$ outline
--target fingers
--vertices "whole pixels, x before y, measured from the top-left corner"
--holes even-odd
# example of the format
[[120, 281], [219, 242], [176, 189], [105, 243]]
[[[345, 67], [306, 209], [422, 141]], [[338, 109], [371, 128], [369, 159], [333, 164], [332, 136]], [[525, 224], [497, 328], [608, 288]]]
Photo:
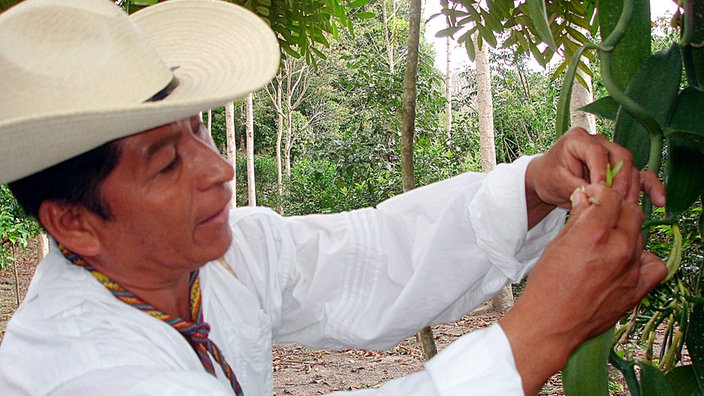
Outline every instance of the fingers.
[[581, 128], [575, 128], [565, 133], [567, 149], [572, 155], [566, 162], [568, 175], [563, 175], [566, 183], [573, 188], [579, 187], [587, 182], [592, 184], [605, 183], [607, 175], [607, 164], [613, 169], [622, 162], [620, 171], [614, 176], [611, 187], [620, 193], [628, 201], [634, 203], [638, 202], [641, 190], [646, 192], [655, 206], [665, 206], [665, 193], [663, 185], [655, 174], [651, 172], [641, 171], [633, 166], [633, 161], [631, 153], [623, 147], [607, 139], [602, 135], [591, 135]]
[[640, 294], [638, 301], [651, 290], [657, 286], [667, 275], [668, 271], [666, 265], [655, 255], [649, 252], [643, 252], [640, 259], [640, 274], [638, 287]]
[[640, 171], [634, 167], [630, 169], [631, 175], [631, 182], [628, 187], [628, 193], [623, 198], [632, 203], [638, 203], [640, 197], [641, 185], [642, 182], [640, 178]]
[[652, 172], [648, 171], [640, 172], [640, 179], [641, 189], [650, 197], [651, 203], [656, 206], [661, 207], [665, 206], [666, 201], [665, 190], [664, 186], [659, 180], [656, 174]]
[[567, 166], [573, 177], [582, 179], [592, 184], [604, 183], [607, 178], [607, 164], [613, 169], [620, 161], [625, 172], [620, 172], [614, 180], [612, 186], [625, 197], [629, 191], [632, 175], [629, 171], [632, 167], [632, 157], [629, 151], [607, 139], [602, 135], [591, 135], [581, 128], [574, 128], [565, 134], [567, 150], [571, 156], [567, 161]]
[[586, 217], [584, 221], [588, 226], [612, 228], [618, 225], [620, 220], [623, 203], [622, 198], [620, 194], [602, 184], [591, 184], [582, 189], [577, 189], [572, 196], [572, 211], [570, 220], [574, 220]]

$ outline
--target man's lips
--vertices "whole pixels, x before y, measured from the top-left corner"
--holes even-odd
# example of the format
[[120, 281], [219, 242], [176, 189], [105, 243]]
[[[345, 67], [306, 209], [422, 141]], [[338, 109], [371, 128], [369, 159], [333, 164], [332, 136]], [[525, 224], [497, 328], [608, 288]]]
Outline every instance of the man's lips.
[[201, 221], [199, 225], [203, 226], [216, 225], [220, 225], [226, 222], [229, 216], [229, 206], [226, 202], [221, 208], [221, 209], [216, 212], [202, 221]]

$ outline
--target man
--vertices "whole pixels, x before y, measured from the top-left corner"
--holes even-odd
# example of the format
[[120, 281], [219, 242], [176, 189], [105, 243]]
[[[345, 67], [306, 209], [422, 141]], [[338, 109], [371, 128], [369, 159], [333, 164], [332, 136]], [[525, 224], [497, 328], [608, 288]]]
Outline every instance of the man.
[[[259, 89], [275, 75], [279, 60], [276, 39], [263, 22], [240, 7], [213, 0], [174, 0], [149, 7], [130, 17], [105, 0], [29, 0], [0, 15], [0, 182], [7, 183], [28, 213], [36, 216], [57, 243], [38, 268], [25, 300], [8, 326], [0, 351], [0, 390], [3, 394], [52, 395], [100, 394], [131, 395], [272, 394], [271, 342], [297, 342], [317, 347], [388, 348], [427, 324], [457, 319], [511, 281], [517, 281], [535, 266], [522, 296], [503, 320], [489, 329], [466, 335], [429, 362], [423, 371], [359, 393], [438, 395], [471, 394], [535, 394], [580, 343], [607, 329], [665, 276], [665, 267], [656, 257], [642, 251], [642, 214], [635, 203], [643, 187], [657, 204], [664, 204], [664, 190], [653, 174], [637, 172], [624, 148], [580, 130], [571, 131], [543, 156], [521, 159], [488, 175], [467, 174], [393, 198], [375, 208], [334, 215], [284, 218], [264, 208], [228, 209], [233, 169], [219, 155], [196, 113]], [[625, 163], [610, 189], [604, 185], [607, 164]], [[555, 207], [572, 208], [571, 218], [561, 231], [565, 211]]]

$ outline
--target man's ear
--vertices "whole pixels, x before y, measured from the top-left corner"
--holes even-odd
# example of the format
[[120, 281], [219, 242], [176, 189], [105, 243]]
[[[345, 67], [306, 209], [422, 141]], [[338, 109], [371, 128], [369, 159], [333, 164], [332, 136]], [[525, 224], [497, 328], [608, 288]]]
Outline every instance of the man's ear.
[[86, 208], [79, 205], [74, 205], [63, 202], [50, 200], [46, 200], [41, 203], [39, 210], [39, 220], [49, 234], [71, 251], [79, 255], [86, 257], [91, 257], [97, 255], [101, 246], [99, 237], [94, 228], [99, 216]]

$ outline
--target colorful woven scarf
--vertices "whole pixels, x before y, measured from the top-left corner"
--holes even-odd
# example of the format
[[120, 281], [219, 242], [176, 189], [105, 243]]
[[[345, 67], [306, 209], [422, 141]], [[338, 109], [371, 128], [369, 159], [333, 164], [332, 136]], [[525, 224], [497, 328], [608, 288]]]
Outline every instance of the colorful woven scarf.
[[195, 351], [206, 371], [215, 376], [215, 370], [210, 355], [218, 362], [223, 372], [229, 380], [233, 390], [237, 396], [242, 396], [243, 392], [231, 368], [215, 343], [209, 337], [210, 325], [203, 321], [203, 314], [201, 304], [201, 292], [198, 274], [198, 270], [192, 272], [190, 276], [190, 305], [193, 322], [161, 312], [108, 277], [93, 267], [81, 257], [67, 249], [63, 245], [59, 245], [60, 250], [66, 258], [74, 264], [87, 270], [119, 300], [144, 312], [168, 324], [184, 336]]

